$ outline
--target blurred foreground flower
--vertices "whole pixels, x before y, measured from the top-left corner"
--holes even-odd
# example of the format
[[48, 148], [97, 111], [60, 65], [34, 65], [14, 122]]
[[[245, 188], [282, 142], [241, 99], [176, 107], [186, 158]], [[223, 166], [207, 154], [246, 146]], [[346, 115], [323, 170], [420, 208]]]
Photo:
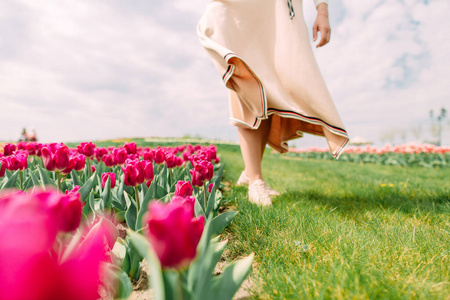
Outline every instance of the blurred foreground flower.
[[20, 191], [0, 195], [0, 235], [2, 240], [0, 244], [0, 298], [9, 300], [24, 299], [30, 300], [39, 299], [99, 299], [98, 291], [102, 273], [100, 267], [102, 263], [109, 260], [108, 251], [112, 248], [117, 236], [117, 231], [114, 225], [106, 219], [101, 219], [90, 228], [83, 232], [77, 233], [73, 239], [69, 240], [67, 246], [63, 246], [62, 240], [57, 233], [61, 231], [72, 231], [78, 227], [81, 217], [81, 203], [77, 193], [67, 195], [54, 191], [40, 191], [27, 194]]
[[158, 257], [163, 268], [174, 268], [179, 270], [187, 267], [196, 256], [197, 250], [197, 246], [200, 240], [203, 230], [205, 221], [203, 215], [195, 218], [194, 207], [194, 200], [181, 198], [166, 204], [159, 202], [150, 202], [148, 209], [148, 213], [144, 222], [148, 226], [146, 234], [154, 250]]

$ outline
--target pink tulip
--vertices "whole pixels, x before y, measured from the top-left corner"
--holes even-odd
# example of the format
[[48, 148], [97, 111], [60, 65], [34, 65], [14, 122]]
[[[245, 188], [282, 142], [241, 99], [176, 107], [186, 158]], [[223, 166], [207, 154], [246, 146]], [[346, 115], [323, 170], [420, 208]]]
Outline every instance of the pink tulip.
[[91, 165], [90, 169], [91, 167], [91, 171], [93, 174], [96, 170], [96, 167], [94, 165]]
[[108, 178], [110, 178], [110, 186], [112, 190], [115, 187], [116, 183], [116, 174], [111, 172], [106, 172], [102, 174], [101, 179], [101, 183], [103, 190], [105, 187], [105, 185]]
[[176, 185], [175, 186], [175, 193], [173, 193], [177, 196], [185, 197], [192, 196], [193, 190], [191, 183], [188, 181], [178, 181]]
[[137, 147], [135, 142], [132, 142], [128, 143], [124, 143], [124, 146], [128, 154], [136, 154], [137, 152]]
[[26, 149], [25, 149], [28, 153], [29, 155], [34, 156], [32, 155], [37, 155], [39, 146], [39, 144], [35, 142], [31, 142], [26, 145]]
[[27, 157], [28, 159], [28, 153], [24, 151], [20, 150], [17, 150], [11, 155], [3, 158], [6, 168], [11, 171], [21, 170], [25, 170], [27, 168], [28, 164]]
[[43, 146], [41, 150], [44, 165], [48, 171], [52, 171], [56, 171], [54, 170], [60, 171], [65, 169], [69, 167], [70, 160], [69, 157], [69, 148], [62, 143], [54, 143]]
[[10, 143], [3, 145], [4, 155], [7, 156], [8, 156], [12, 154], [16, 151], [17, 148], [16, 145]]
[[144, 179], [147, 183], [149, 181], [151, 182], [154, 178], [153, 164], [149, 161], [147, 161], [143, 160], [145, 161], [140, 161], [141, 166], [142, 165], [144, 172]]
[[79, 154], [74, 156], [73, 157], [73, 158], [75, 162], [73, 170], [80, 171], [84, 170], [86, 162], [85, 159], [85, 155], [81, 154]]
[[102, 161], [104, 162], [107, 167], [111, 167], [115, 165], [115, 160], [113, 155], [111, 154], [107, 154], [102, 157]]
[[124, 181], [125, 185], [130, 186], [136, 186], [142, 184], [145, 180], [145, 172], [143, 166], [140, 162], [139, 160], [126, 160], [125, 165], [121, 167], [124, 173]]
[[175, 167], [176, 167], [177, 163], [177, 156], [176, 156], [171, 153], [167, 154], [166, 153], [165, 159], [165, 163], [166, 161], [167, 168], [171, 169]]
[[0, 178], [3, 177], [6, 171], [6, 160], [2, 157], [0, 157]]
[[199, 187], [203, 185], [203, 182], [211, 180], [213, 176], [213, 166], [211, 162], [204, 160], [206, 161], [201, 161], [195, 164], [193, 168], [190, 172], [192, 179], [191, 181], [193, 185]]
[[100, 268], [102, 263], [108, 260], [108, 252], [112, 247], [112, 242], [117, 236], [117, 231], [112, 223], [103, 219], [97, 223], [84, 234], [85, 238], [75, 243], [73, 248], [61, 249], [61, 244], [56, 242], [56, 235], [60, 229], [60, 219], [68, 216], [55, 214], [58, 209], [70, 197], [56, 192], [39, 192], [30, 194], [16, 192], [0, 196], [0, 234], [2, 241], [0, 249], [0, 288], [2, 299], [27, 299], [31, 300], [50, 299], [67, 299], [71, 300], [80, 299], [99, 299], [98, 289], [102, 274]]
[[193, 213], [192, 216], [194, 219], [195, 215], [195, 198], [192, 196], [183, 197], [175, 195], [174, 195], [171, 200], [172, 203], [177, 203], [183, 205], [181, 206], [185, 206]]
[[163, 150], [161, 149], [155, 149], [157, 150], [153, 150], [154, 156], [154, 162], [157, 164], [163, 164], [165, 161], [165, 154]]
[[194, 213], [193, 206], [186, 204], [181, 201], [175, 200], [175, 202], [171, 202], [167, 204], [163, 204], [159, 202], [151, 202], [144, 222], [148, 225], [146, 234], [161, 263], [163, 268], [174, 268], [179, 270], [187, 267], [196, 256], [196, 250], [202, 234], [204, 226], [204, 219], [203, 215], [196, 218]]
[[211, 193], [214, 186], [214, 191], [215, 193], [217, 189], [216, 186], [212, 183], [211, 182], [208, 186], [208, 192]]
[[107, 154], [108, 154], [108, 150], [105, 148], [104, 148], [99, 147], [94, 149], [94, 153], [97, 160], [98, 161], [102, 161], [103, 156]]
[[71, 190], [66, 190], [65, 193], [67, 195], [73, 194], [78, 192], [81, 187], [79, 185], [75, 185], [73, 189]]
[[84, 155], [87, 157], [92, 157], [94, 154], [96, 145], [91, 142], [84, 142], [86, 143], [82, 143], [79, 145], [77, 147], [79, 153]]
[[148, 161], [153, 162], [154, 160], [154, 152], [152, 151], [147, 151], [143, 153], [143, 159]]
[[125, 148], [114, 148], [113, 152], [112, 152], [115, 162], [115, 164], [120, 165], [122, 165], [127, 160], [128, 156], [128, 154]]

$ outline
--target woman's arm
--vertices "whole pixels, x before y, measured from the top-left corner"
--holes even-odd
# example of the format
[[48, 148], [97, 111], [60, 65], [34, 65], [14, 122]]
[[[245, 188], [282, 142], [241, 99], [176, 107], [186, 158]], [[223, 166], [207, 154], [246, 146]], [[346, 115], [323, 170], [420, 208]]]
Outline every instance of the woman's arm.
[[321, 47], [325, 45], [329, 42], [331, 33], [331, 30], [329, 22], [328, 13], [328, 6], [327, 4], [322, 2], [318, 4], [317, 9], [317, 17], [315, 22], [313, 26], [313, 41], [316, 41], [318, 36], [318, 32], [320, 32], [321, 39], [320, 40], [316, 47]]

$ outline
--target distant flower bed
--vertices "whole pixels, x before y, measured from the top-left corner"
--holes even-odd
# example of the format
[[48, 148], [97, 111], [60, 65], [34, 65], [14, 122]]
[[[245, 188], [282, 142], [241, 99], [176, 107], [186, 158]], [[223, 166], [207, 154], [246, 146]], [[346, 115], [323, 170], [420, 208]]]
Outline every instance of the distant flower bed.
[[230, 210], [219, 215], [222, 198], [220, 188], [223, 169], [215, 146], [186, 145], [173, 147], [142, 148], [132, 142], [116, 147], [98, 147], [91, 142], [82, 143], [75, 148], [59, 143], [46, 144], [22, 142], [0, 146], [0, 248], [0, 299], [70, 299], [127, 298], [132, 291], [132, 282], [140, 278], [143, 258], [148, 261], [151, 274], [149, 278], [155, 299], [210, 299], [219, 294], [230, 300], [251, 270], [253, 254], [228, 266], [221, 275], [214, 275], [213, 271], [226, 245], [226, 241], [220, 241], [217, 237], [238, 213]]
[[[419, 166], [432, 168], [439, 167], [450, 167], [450, 147], [440, 147], [428, 144], [418, 145], [399, 145], [393, 146], [387, 145], [383, 147], [365, 146], [349, 146], [345, 148], [338, 161], [358, 163], [370, 163], [382, 165], [411, 166]], [[302, 149], [291, 148], [287, 156], [294, 157], [298, 157], [308, 159], [322, 159], [335, 160], [327, 148], [311, 147]]]

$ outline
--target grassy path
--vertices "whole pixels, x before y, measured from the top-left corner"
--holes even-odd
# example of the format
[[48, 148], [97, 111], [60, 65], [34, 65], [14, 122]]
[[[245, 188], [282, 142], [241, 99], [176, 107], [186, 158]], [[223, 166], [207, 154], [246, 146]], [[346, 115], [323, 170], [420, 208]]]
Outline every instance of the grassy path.
[[[263, 173], [268, 183], [284, 194], [275, 199], [272, 208], [261, 208], [249, 203], [246, 197], [247, 188], [233, 187], [227, 194], [228, 201], [241, 212], [228, 231], [229, 246], [228, 259], [255, 252], [258, 266], [253, 276], [256, 283], [253, 293], [255, 299], [411, 299], [450, 299], [450, 169], [405, 168], [370, 165], [360, 165], [331, 161], [313, 161], [286, 159], [267, 153], [263, 166]], [[225, 168], [225, 179], [235, 183], [243, 167], [239, 149], [233, 146], [218, 146]]]

